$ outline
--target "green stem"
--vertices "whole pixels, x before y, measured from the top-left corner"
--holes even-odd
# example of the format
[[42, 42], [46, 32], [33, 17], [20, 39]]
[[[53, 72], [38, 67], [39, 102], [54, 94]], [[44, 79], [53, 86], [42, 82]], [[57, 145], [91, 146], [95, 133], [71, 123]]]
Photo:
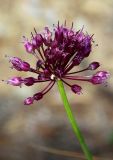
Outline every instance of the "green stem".
[[93, 157], [91, 153], [88, 148], [88, 147], [85, 142], [84, 137], [83, 137], [81, 132], [79, 128], [75, 119], [71, 110], [71, 108], [66, 95], [63, 83], [61, 80], [58, 80], [57, 82], [60, 94], [64, 105], [65, 109], [67, 113], [68, 118], [71, 124], [76, 137], [78, 138], [76, 139], [78, 139], [82, 149], [87, 159], [88, 160], [93, 160]]

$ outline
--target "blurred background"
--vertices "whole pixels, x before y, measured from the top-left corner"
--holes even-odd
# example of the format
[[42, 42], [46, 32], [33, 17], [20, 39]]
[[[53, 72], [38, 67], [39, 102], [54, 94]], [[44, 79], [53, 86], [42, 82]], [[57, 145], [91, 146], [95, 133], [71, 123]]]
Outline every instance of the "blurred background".
[[[22, 43], [22, 36], [24, 35], [30, 38], [30, 34], [34, 27], [40, 32], [45, 26], [51, 26], [59, 21], [63, 24], [66, 19], [68, 27], [74, 21], [74, 27], [78, 29], [82, 28], [84, 24], [84, 30], [91, 34], [94, 34], [94, 39], [98, 47], [94, 46], [89, 58], [85, 59], [81, 67], [86, 66], [92, 61], [98, 61], [102, 64], [101, 69], [110, 71], [111, 75], [107, 88], [103, 85], [99, 86], [94, 86], [86, 83], [82, 84], [83, 88], [83, 94], [79, 96], [74, 94], [66, 87], [67, 94], [75, 116], [89, 146], [93, 154], [98, 157], [102, 157], [106, 160], [113, 159], [113, 83], [112, 85], [113, 77], [112, 75], [113, 71], [113, 0], [4, 0], [0, 0], [0, 69], [0, 80], [5, 79], [6, 80], [10, 77], [21, 74], [16, 71], [10, 69], [10, 65], [4, 55], [13, 56], [17, 56], [29, 62], [34, 66], [35, 64], [35, 58], [32, 56], [26, 53]], [[23, 101], [25, 98], [31, 96], [41, 89], [42, 85], [36, 85], [32, 87], [27, 87], [23, 86], [22, 88], [10, 86], [1, 82], [0, 85], [0, 160], [56, 160], [60, 159], [65, 160], [80, 159], [82, 152], [79, 144], [73, 133], [72, 129], [69, 123], [56, 86], [40, 101], [30, 106], [24, 106]], [[25, 77], [29, 76], [29, 73], [21, 73]], [[61, 151], [65, 149], [65, 153]], [[80, 153], [80, 156], [76, 153]]]

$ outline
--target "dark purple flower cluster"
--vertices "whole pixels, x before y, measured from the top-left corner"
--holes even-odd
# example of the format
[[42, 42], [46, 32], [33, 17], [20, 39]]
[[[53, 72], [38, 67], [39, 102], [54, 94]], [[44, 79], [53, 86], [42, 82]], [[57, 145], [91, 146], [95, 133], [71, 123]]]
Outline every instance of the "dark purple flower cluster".
[[[24, 104], [27, 105], [33, 104], [34, 100], [39, 101], [53, 86], [58, 79], [62, 80], [63, 82], [69, 86], [74, 93], [79, 94], [80, 94], [82, 89], [81, 86], [77, 85], [78, 84], [71, 85], [67, 83], [66, 79], [69, 80], [85, 81], [89, 82], [93, 84], [100, 84], [105, 83], [108, 77], [109, 77], [109, 73], [105, 71], [99, 71], [91, 75], [87, 76], [83, 76], [78, 74], [80, 73], [89, 70], [95, 70], [100, 66], [99, 62], [93, 62], [86, 68], [82, 70], [78, 71], [76, 71], [76, 66], [77, 66], [87, 57], [88, 57], [91, 52], [92, 48], [93, 38], [88, 34], [83, 32], [83, 29], [78, 31], [77, 31], [73, 29], [73, 24], [71, 28], [67, 28], [65, 24], [60, 26], [58, 22], [58, 25], [53, 27], [53, 31], [52, 31], [47, 27], [45, 27], [43, 32], [39, 33], [37, 33], [36, 29], [34, 29], [34, 33], [35, 34], [31, 33], [31, 40], [29, 40], [24, 37], [23, 43], [27, 52], [35, 56], [37, 60], [36, 64], [36, 68], [32, 68], [29, 63], [26, 62], [16, 57], [11, 57], [10, 60], [11, 65], [12, 63], [12, 68], [14, 68], [19, 71], [32, 72], [36, 74], [37, 74], [37, 78], [30, 77], [24, 78], [18, 77], [14, 77], [8, 80], [7, 83], [12, 85], [15, 86], [20, 86], [23, 84], [27, 86], [31, 86], [36, 83], [43, 82], [49, 82], [47, 86], [41, 91], [35, 94], [31, 97], [29, 97], [24, 100]], [[75, 71], [72, 72], [70, 71], [75, 68]]]

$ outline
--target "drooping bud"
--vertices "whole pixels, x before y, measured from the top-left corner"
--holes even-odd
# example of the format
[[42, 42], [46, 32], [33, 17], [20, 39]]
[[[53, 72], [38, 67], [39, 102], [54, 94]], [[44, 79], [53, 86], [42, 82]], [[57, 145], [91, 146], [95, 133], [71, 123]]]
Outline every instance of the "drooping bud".
[[98, 62], [92, 62], [90, 65], [89, 63], [88, 70], [96, 70], [100, 65], [100, 63]]
[[32, 98], [34, 97], [29, 97], [24, 100], [24, 105], [29, 105], [33, 104], [34, 99]]
[[81, 86], [74, 84], [76, 85], [72, 85], [71, 88], [72, 91], [77, 94], [80, 95], [82, 89]]
[[92, 79], [91, 77], [90, 82], [92, 82], [94, 84], [100, 84], [105, 83], [108, 78], [109, 78], [110, 74], [108, 72], [104, 71], [100, 71], [98, 72], [92, 76]]
[[23, 84], [23, 79], [20, 77], [14, 77], [10, 79], [7, 81], [7, 85], [8, 84], [15, 86], [21, 86], [22, 82]]
[[40, 92], [33, 95], [34, 100], [38, 100], [37, 101], [43, 98], [43, 94]]

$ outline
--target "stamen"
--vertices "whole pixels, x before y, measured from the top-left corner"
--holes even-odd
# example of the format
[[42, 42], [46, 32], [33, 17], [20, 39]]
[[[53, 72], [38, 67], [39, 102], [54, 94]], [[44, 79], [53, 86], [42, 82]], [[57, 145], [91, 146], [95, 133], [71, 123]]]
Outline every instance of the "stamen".
[[73, 68], [74, 66], [73, 62], [70, 62], [70, 65], [67, 66], [64, 72], [65, 74]]
[[36, 52], [34, 51], [32, 54], [39, 60], [40, 60], [40, 59]]
[[[43, 54], [44, 55], [45, 51], [43, 44], [42, 45], [41, 47]], [[45, 57], [45, 56], [44, 56]]]
[[64, 26], [66, 26], [66, 19], [64, 22]]
[[59, 20], [58, 22], [58, 26], [57, 24], [59, 30]]
[[71, 65], [73, 60], [75, 56], [75, 52], [73, 55], [74, 56], [71, 56], [67, 63], [66, 67], [65, 65], [65, 70]]
[[37, 36], [37, 32], [35, 28], [34, 29], [34, 30]]
[[72, 22], [71, 26], [71, 30], [72, 28], [73, 30], [74, 22]]
[[32, 32], [31, 33], [32, 38], [34, 38], [34, 36]]
[[[39, 53], [43, 61], [45, 61], [40, 49], [39, 47], [37, 50]], [[43, 47], [41, 47], [43, 52], [44, 54], [44, 50]]]

